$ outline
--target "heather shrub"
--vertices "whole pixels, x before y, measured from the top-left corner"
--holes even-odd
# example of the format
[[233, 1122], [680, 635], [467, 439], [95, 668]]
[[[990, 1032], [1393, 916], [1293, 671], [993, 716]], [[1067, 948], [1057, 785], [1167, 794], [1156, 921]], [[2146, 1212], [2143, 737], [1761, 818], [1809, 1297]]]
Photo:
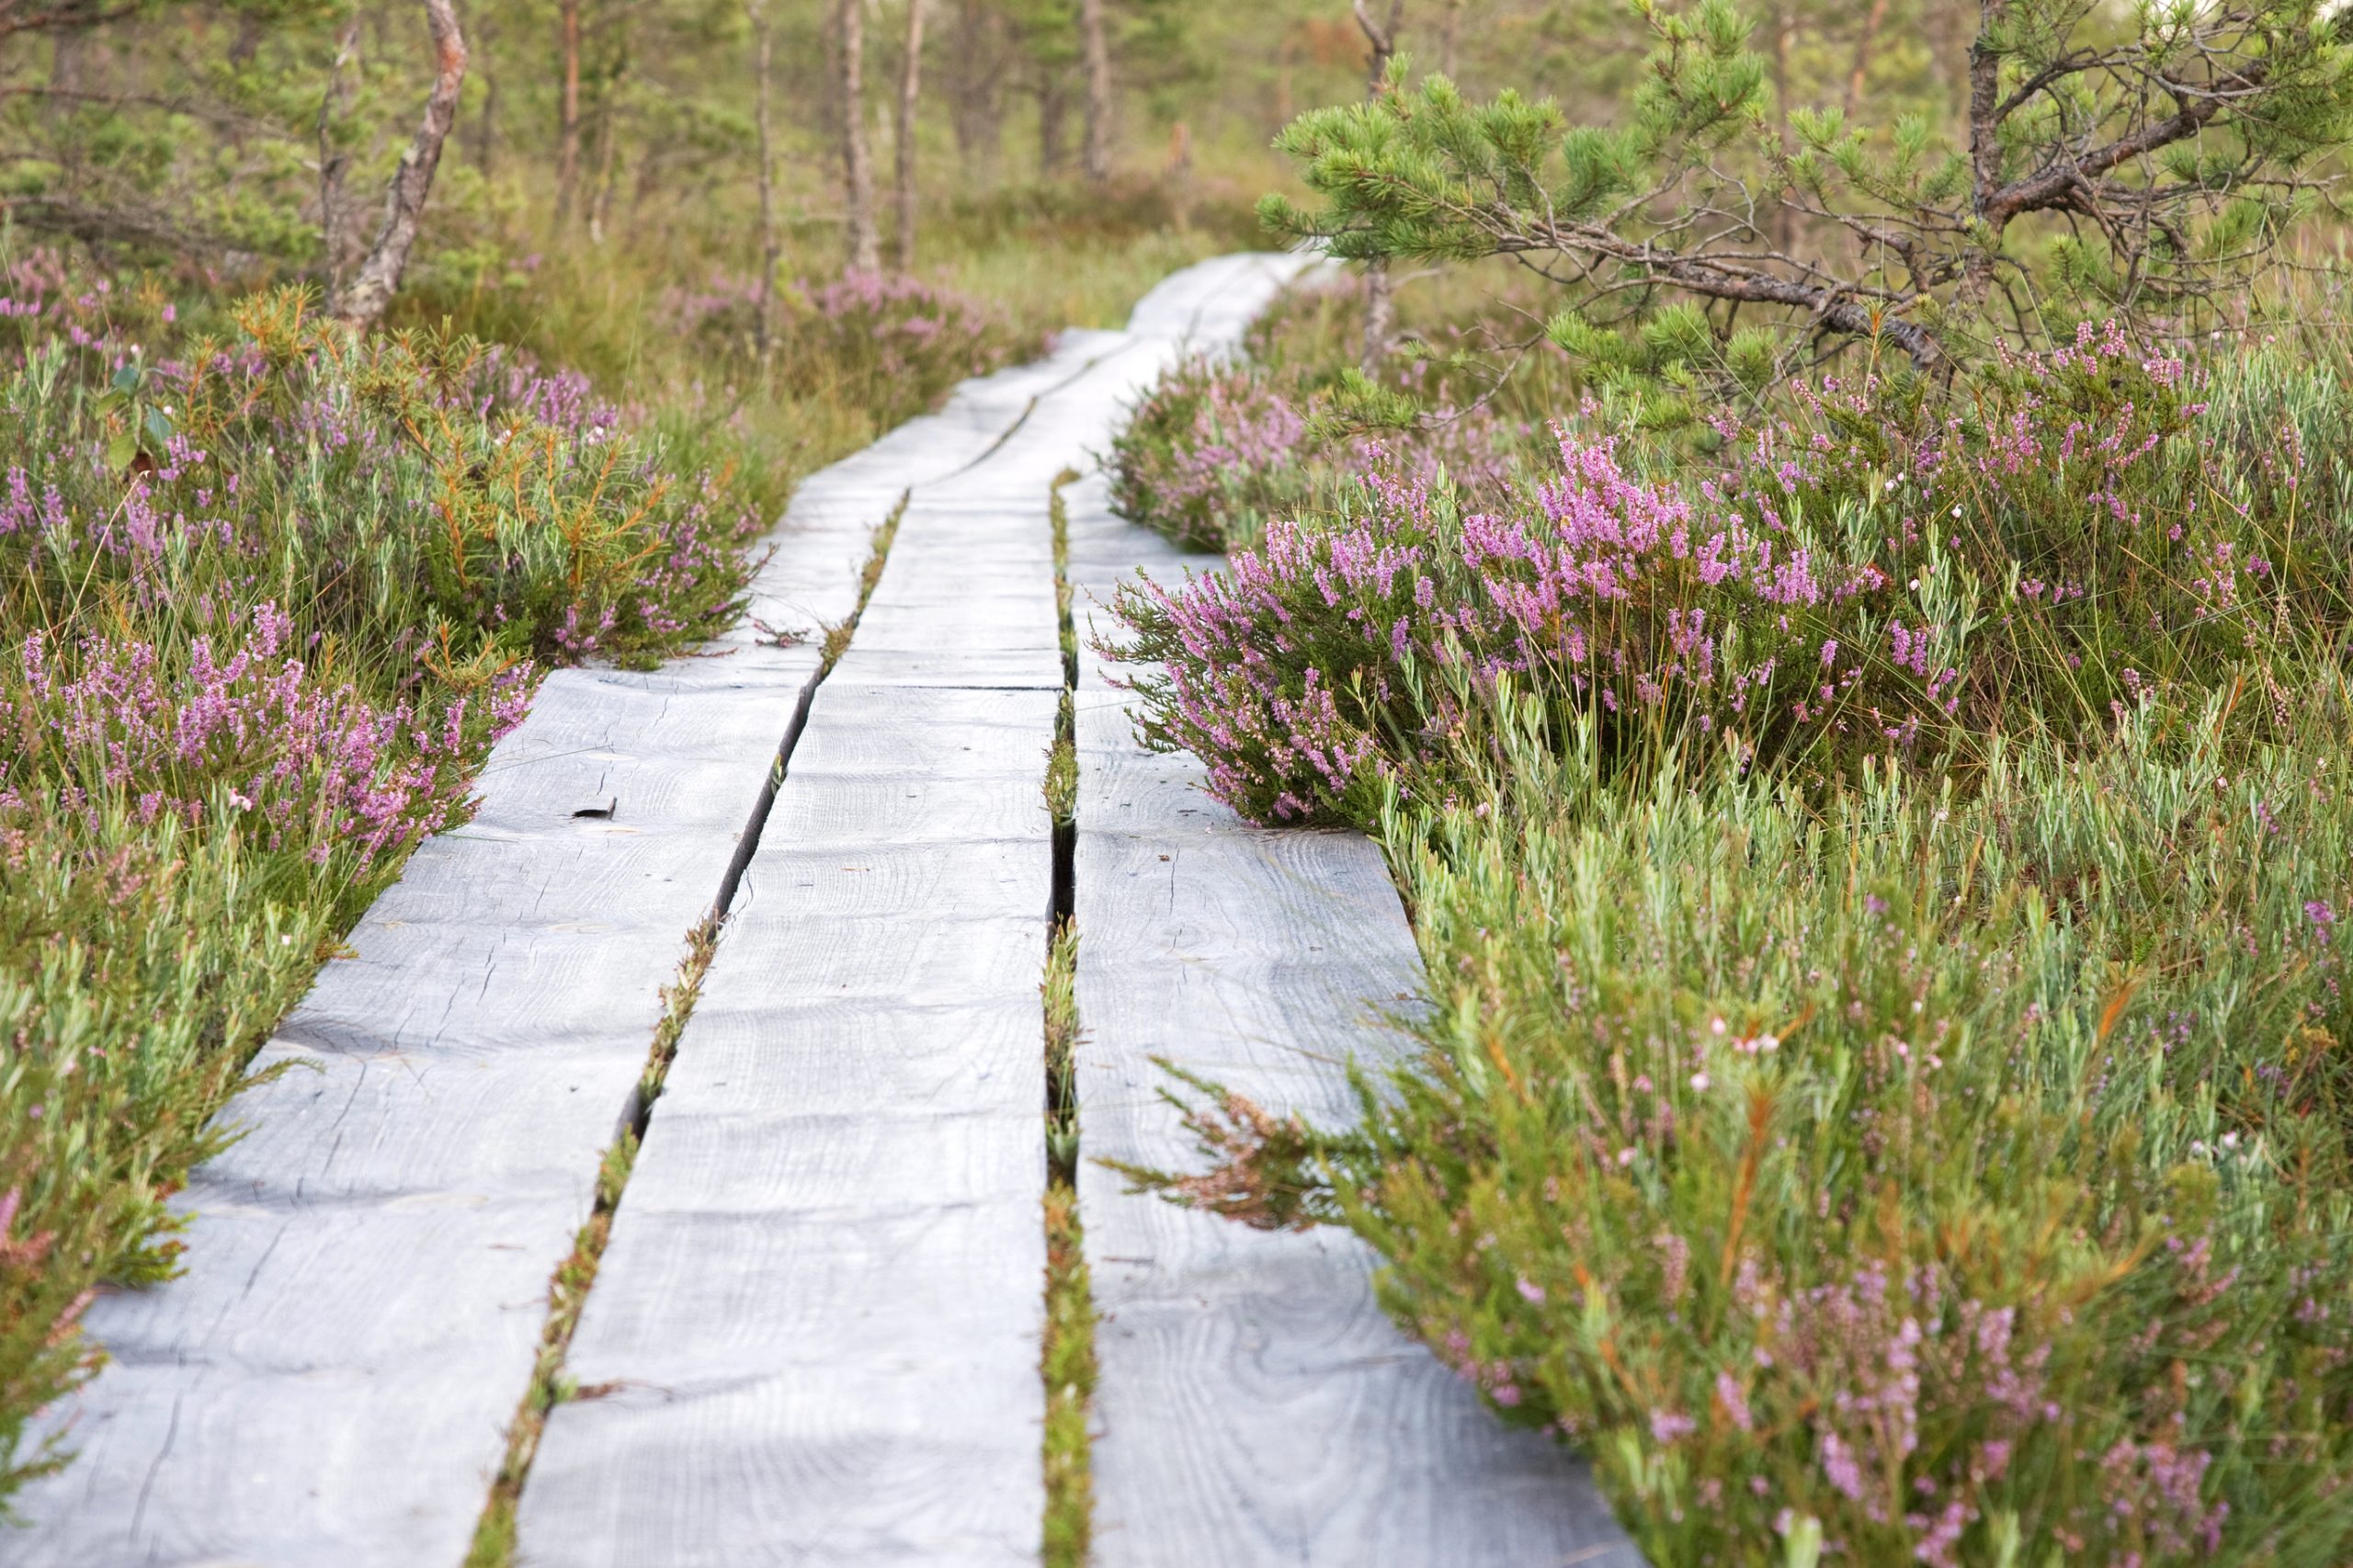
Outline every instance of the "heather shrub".
[[[1222, 362], [1196, 358], [1173, 368], [1137, 403], [1108, 460], [1114, 509], [1120, 517], [1154, 528], [1186, 549], [1214, 552], [1257, 544], [1273, 523], [1327, 509], [1351, 485], [1354, 468], [1374, 462], [1429, 479], [1445, 472], [1458, 487], [1483, 496], [1502, 494], [1514, 469], [1522, 433], [1482, 408], [1444, 407], [1373, 434], [1318, 428], [1314, 389], [1300, 378], [1255, 361]], [[1404, 382], [1427, 381], [1408, 366]]]
[[383, 634], [415, 646], [457, 635], [461, 657], [486, 648], [506, 657], [646, 656], [726, 621], [742, 579], [742, 551], [760, 517], [729, 498], [714, 476], [670, 472], [659, 448], [632, 437], [576, 375], [549, 374], [471, 340], [404, 335], [354, 343], [311, 318], [299, 293], [249, 299], [236, 308], [239, 337], [165, 346], [136, 341], [119, 328], [84, 342], [40, 333], [0, 390], [0, 423], [12, 452], [0, 501], [0, 551], [15, 597], [55, 603], [74, 585], [106, 584], [148, 611], [207, 622], [269, 597], [323, 634]]
[[1590, 716], [1563, 734], [1536, 704], [1505, 693], [1489, 749], [1465, 765], [1462, 800], [1443, 808], [1389, 800], [1383, 823], [1433, 988], [1405, 1065], [1363, 1085], [1360, 1127], [1312, 1130], [1214, 1091], [1191, 1118], [1216, 1168], [1167, 1182], [1179, 1197], [1259, 1224], [1345, 1223], [1381, 1253], [1381, 1299], [1508, 1420], [1546, 1428], [1578, 1447], [1651, 1562], [1684, 1563], [2338, 1563], [2353, 1533], [2353, 1276], [2342, 911], [2353, 894], [2342, 709], [2217, 772], [2225, 699], [2186, 711], [2147, 698], [2091, 753], [1995, 741], [1970, 790], [1922, 786], [1887, 761], [1808, 802], [1717, 743], [1686, 765], [1631, 771], [1612, 760]]
[[227, 817], [267, 849], [299, 845], [315, 866], [339, 859], [352, 876], [445, 825], [464, 799], [466, 764], [521, 717], [528, 670], [509, 667], [492, 677], [480, 703], [468, 695], [444, 695], [428, 712], [366, 701], [349, 683], [328, 687], [293, 652], [297, 631], [275, 604], [263, 604], [237, 645], [220, 651], [203, 632], [176, 646], [87, 636], [76, 649], [54, 650], [40, 630], [23, 639], [13, 680], [1, 687], [0, 843], [26, 831], [11, 818], [28, 811], [28, 790], [48, 797], [49, 831], [57, 831], [56, 811], [75, 813], [100, 830], [112, 806], [142, 826], [170, 818], [198, 832]]
[[1576, 399], [1564, 380], [1567, 359], [1548, 344], [1510, 341], [1526, 311], [1511, 278], [1480, 279], [1502, 291], [1466, 293], [1439, 277], [1400, 297], [1404, 342], [1370, 380], [1353, 367], [1362, 332], [1361, 290], [1313, 276], [1281, 293], [1246, 332], [1243, 355], [1226, 361], [1192, 358], [1172, 367], [1137, 403], [1108, 458], [1115, 511], [1190, 549], [1215, 551], [1257, 545], [1270, 523], [1334, 511], [1364, 471], [1374, 466], [1432, 482], [1442, 472], [1479, 506], [1503, 503], [1517, 474], [1550, 462], [1547, 411]]
[[2258, 699], [2231, 708], [2233, 746], [2277, 736], [2298, 703], [2296, 668], [2341, 643], [2353, 582], [2334, 458], [2317, 477], [2297, 455], [2307, 425], [2323, 440], [2343, 416], [2344, 395], [2331, 377], [2290, 372], [2268, 356], [2193, 375], [2179, 359], [2140, 353], [2112, 328], [2046, 357], [2004, 363], [1949, 399], [1932, 400], [1918, 383], [1811, 388], [1783, 417], [1722, 428], [1719, 454], [1698, 473], [1624, 437], [1563, 426], [1555, 475], [1502, 485], [1498, 505], [1475, 509], [1443, 471], [1415, 472], [1379, 455], [1326, 514], [1280, 519], [1222, 575], [1127, 590], [1120, 608], [1165, 674], [1148, 679], [1147, 734], [1203, 756], [1213, 792], [1253, 820], [1364, 819], [1387, 779], [1445, 793], [1448, 761], [1486, 717], [1485, 693], [1506, 676], [1543, 695], [1557, 728], [1590, 716], [1608, 756], [1655, 757], [1695, 735], [1722, 738], [1745, 758], [1833, 776], [1879, 756], [1926, 765], [1980, 756], [1995, 734], [2096, 737], [2144, 697], [2245, 684]]
[[[892, 426], [928, 409], [960, 381], [1032, 357], [1044, 347], [1039, 334], [1019, 327], [1001, 310], [944, 283], [904, 274], [850, 272], [814, 285], [804, 280], [777, 291], [768, 371], [784, 381], [871, 412], [877, 426]], [[756, 281], [721, 273], [703, 290], [671, 290], [667, 311], [677, 330], [710, 351], [747, 358], [756, 355], [757, 310]]]
[[1113, 507], [1120, 516], [1156, 530], [1188, 550], [1215, 551], [1256, 540], [1271, 518], [1305, 502], [1316, 487], [1310, 454], [1302, 450], [1306, 420], [1265, 370], [1247, 362], [1228, 362], [1196, 357], [1171, 368], [1138, 403], [1114, 442], [1108, 463]]

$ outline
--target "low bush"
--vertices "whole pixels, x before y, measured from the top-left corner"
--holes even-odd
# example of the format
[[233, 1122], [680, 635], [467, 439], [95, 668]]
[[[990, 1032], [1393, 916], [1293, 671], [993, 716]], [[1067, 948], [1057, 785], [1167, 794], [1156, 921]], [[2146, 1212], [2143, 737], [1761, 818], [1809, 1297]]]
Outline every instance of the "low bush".
[[[1221, 362], [1196, 358], [1171, 369], [1139, 400], [1109, 454], [1112, 502], [1118, 515], [1156, 530], [1186, 549], [1214, 551], [1256, 545], [1273, 525], [1336, 505], [1359, 466], [1374, 462], [1429, 482], [1443, 474], [1456, 488], [1479, 496], [1503, 495], [1518, 460], [1522, 435], [1480, 406], [1413, 415], [1396, 427], [1350, 435], [1345, 417], [1319, 414], [1316, 390], [1298, 378], [1253, 360]], [[1358, 388], [1357, 401], [1381, 394]]]
[[[1220, 577], [1127, 590], [1121, 607], [1167, 675], [1152, 685], [1147, 733], [1207, 760], [1213, 792], [1254, 820], [1365, 819], [1383, 783], [1444, 762], [1487, 709], [1482, 692], [1506, 675], [1534, 679], [1562, 726], [1590, 713], [1610, 755], [1656, 755], [1690, 731], [1725, 737], [1747, 758], [1834, 776], [1875, 755], [1969, 764], [1995, 734], [2090, 738], [2150, 693], [2204, 692], [2244, 677], [2258, 699], [2233, 708], [2234, 745], [2279, 733], [2312, 659], [2329, 660], [2353, 623], [2353, 557], [2341, 519], [2345, 476], [2330, 445], [2349, 407], [2335, 378], [2271, 351], [2192, 376], [2178, 359], [2142, 354], [2112, 330], [2045, 358], [1997, 367], [1960, 399], [1932, 403], [1919, 386], [1824, 385], [1777, 421], [1723, 428], [1719, 458], [1693, 478], [1655, 449], [1563, 428], [1555, 476], [1510, 483], [1493, 509], [1473, 510], [1448, 479], [1376, 460], [1325, 514], [1279, 519]], [[1443, 769], [1415, 786], [1446, 790]]]
[[[1004, 312], [939, 282], [885, 273], [847, 273], [817, 285], [804, 281], [777, 292], [768, 373], [788, 383], [815, 388], [856, 408], [872, 409], [881, 426], [893, 425], [926, 410], [960, 381], [1032, 356], [1044, 347], [1039, 334], [1020, 330]], [[721, 275], [705, 290], [673, 290], [669, 307], [677, 330], [710, 351], [740, 357], [744, 373], [755, 373], [757, 305], [755, 283]]]
[[1271, 518], [1304, 503], [1315, 488], [1310, 455], [1302, 450], [1306, 420], [1264, 369], [1246, 362], [1227, 363], [1195, 357], [1172, 369], [1138, 402], [1113, 444], [1109, 459], [1112, 506], [1120, 516], [1159, 531], [1184, 549], [1214, 551], [1257, 540]]
[[1179, 1196], [1265, 1225], [1336, 1219], [1382, 1253], [1381, 1299], [1509, 1420], [1545, 1427], [1580, 1447], [1652, 1562], [1682, 1563], [2340, 1562], [2353, 1530], [2353, 1234], [2347, 1002], [2337, 915], [2353, 893], [2345, 712], [2222, 771], [2222, 701], [2187, 715], [2150, 701], [2092, 756], [1995, 744], [1971, 793], [1920, 789], [1885, 763], [1812, 804], [1722, 751], [1689, 768], [1634, 774], [1610, 765], [1590, 722], [1563, 743], [1538, 714], [1507, 698], [1488, 789], [1438, 812], [1391, 812], [1388, 835], [1434, 988], [1406, 1068], [1364, 1087], [1361, 1128], [1321, 1132], [1213, 1097], [1192, 1119], [1219, 1168], [1172, 1183]]

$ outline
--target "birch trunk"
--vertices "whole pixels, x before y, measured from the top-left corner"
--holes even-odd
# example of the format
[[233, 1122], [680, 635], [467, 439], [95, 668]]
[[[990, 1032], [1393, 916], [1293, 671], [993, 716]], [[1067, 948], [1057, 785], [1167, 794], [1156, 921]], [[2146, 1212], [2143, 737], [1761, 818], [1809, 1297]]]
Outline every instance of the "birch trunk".
[[1100, 186], [1109, 181], [1111, 170], [1112, 81], [1104, 16], [1104, 0], [1080, 0], [1079, 12], [1086, 77], [1084, 174], [1089, 183]]
[[863, 89], [863, 40], [864, 0], [841, 0], [838, 10], [841, 66], [842, 145], [845, 182], [847, 265], [852, 270], [870, 272], [881, 268], [874, 176], [865, 121]]
[[417, 135], [404, 154], [388, 188], [383, 222], [369, 253], [347, 289], [340, 290], [330, 312], [356, 329], [366, 330], [380, 320], [399, 283], [415, 240], [444, 143], [453, 125], [469, 56], [451, 0], [426, 0], [426, 9], [436, 52], [437, 75]]
[[560, 222], [571, 215], [576, 197], [579, 170], [580, 135], [579, 98], [581, 40], [580, 0], [560, 0], [559, 11], [562, 76], [559, 107], [559, 136], [556, 177], [556, 215]]
[[[1360, 354], [1360, 369], [1368, 376], [1374, 374], [1385, 360], [1394, 334], [1394, 310], [1392, 282], [1384, 262], [1370, 262], [1364, 277], [1365, 330]], [[1368, 70], [1368, 97], [1378, 99], [1387, 89], [1387, 71], [1394, 54], [1404, 10], [1404, 0], [1392, 0], [1385, 28], [1375, 23], [1362, 0], [1353, 0], [1352, 12], [1370, 48]]]
[[755, 94], [760, 253], [761, 262], [756, 288], [754, 334], [756, 352], [765, 359], [772, 341], [775, 278], [780, 256], [780, 240], [775, 202], [771, 89], [772, 32], [765, 0], [747, 0], [755, 43], [756, 90]]
[[894, 147], [897, 220], [894, 258], [896, 270], [903, 274], [912, 271], [915, 263], [918, 209], [916, 176], [916, 122], [926, 0], [909, 0]]

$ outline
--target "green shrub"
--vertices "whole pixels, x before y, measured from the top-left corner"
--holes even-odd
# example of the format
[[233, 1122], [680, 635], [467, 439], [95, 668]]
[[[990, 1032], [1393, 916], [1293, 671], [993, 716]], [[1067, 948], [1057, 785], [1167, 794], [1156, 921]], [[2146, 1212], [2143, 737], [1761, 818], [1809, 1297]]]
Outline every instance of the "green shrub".
[[1216, 1098], [1193, 1117], [1220, 1168], [1172, 1182], [1178, 1195], [1267, 1225], [1336, 1219], [1381, 1252], [1381, 1298], [1509, 1420], [1548, 1427], [1586, 1451], [1620, 1517], [1658, 1563], [1968, 1562], [2341, 1562], [2353, 1530], [2353, 1148], [2340, 912], [2353, 901], [2353, 767], [2337, 743], [2347, 714], [2221, 770], [2222, 701], [2188, 722], [2152, 703], [2093, 756], [1995, 744], [1973, 792], [1920, 788], [1885, 766], [1811, 807], [1739, 761], [1632, 776], [1606, 763], [1589, 724], [1564, 746], [1520, 703], [1486, 793], [1385, 824], [1434, 987], [1406, 1067], [1365, 1087], [1360, 1129], [1322, 1133]]
[[1255, 820], [1365, 819], [1385, 781], [1445, 794], [1454, 744], [1483, 722], [1486, 690], [1513, 676], [1546, 697], [1557, 727], [1590, 716], [1612, 756], [1654, 757], [1697, 733], [1730, 738], [1749, 759], [1835, 778], [1873, 756], [1973, 767], [2001, 734], [2086, 743], [2152, 693], [2185, 702], [2242, 684], [2251, 699], [2228, 710], [2233, 751], [2284, 733], [2316, 675], [2336, 670], [2353, 618], [2353, 542], [2339, 443], [2350, 403], [2336, 377], [2270, 351], [2194, 373], [2179, 360], [2143, 354], [2112, 329], [2050, 357], [2004, 365], [1937, 402], [1916, 382], [1813, 389], [1783, 418], [1725, 429], [1717, 458], [1688, 460], [1612, 436], [1564, 431], [1552, 477], [1513, 482], [1485, 508], [1441, 476], [1375, 457], [1327, 508], [1279, 520], [1223, 574], [1174, 587], [1130, 587], [1120, 603], [1166, 678], [1148, 685], [1147, 733], [1204, 757], [1212, 792]]
[[1154, 528], [1187, 550], [1215, 551], [1256, 541], [1269, 519], [1302, 505], [1314, 490], [1316, 481], [1303, 416], [1267, 372], [1246, 362], [1227, 363], [1195, 357], [1171, 368], [1140, 401], [1114, 441], [1109, 464], [1113, 510], [1129, 520]]

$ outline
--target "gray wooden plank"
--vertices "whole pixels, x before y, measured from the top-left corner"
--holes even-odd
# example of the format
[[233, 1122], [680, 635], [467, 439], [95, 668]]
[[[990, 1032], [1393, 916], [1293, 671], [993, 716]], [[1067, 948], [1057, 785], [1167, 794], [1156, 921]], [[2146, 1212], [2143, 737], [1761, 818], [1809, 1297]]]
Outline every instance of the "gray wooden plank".
[[1054, 477], [1105, 441], [1120, 407], [1175, 352], [1161, 339], [1095, 334], [1065, 342], [1055, 359], [1078, 361], [1029, 403], [1018, 424], [969, 464], [915, 492], [848, 653], [819, 692], [652, 1121], [568, 1359], [571, 1375], [608, 1393], [553, 1412], [523, 1497], [517, 1524], [523, 1561], [563, 1565], [1035, 1562], [1044, 1498], [1040, 1463], [1044, 1079], [1038, 983], [1046, 937], [1051, 846], [1040, 790], [1062, 681], [1045, 498]]
[[[813, 701], [809, 722], [655, 1113], [568, 1362], [573, 1376], [616, 1394], [561, 1407], [551, 1419], [519, 1514], [523, 1561], [533, 1563], [1012, 1562], [1035, 1560], [1042, 1500], [1036, 1446], [1043, 1403], [1035, 1370], [1043, 1247], [1037, 1206], [1043, 1181], [1040, 966], [1051, 860], [1040, 783], [1056, 702], [1053, 691], [870, 687], [845, 680], [847, 662]], [[860, 1084], [854, 1098], [821, 1083], [835, 1074]]]
[[[1374, 1307], [1369, 1250], [1340, 1232], [1265, 1234], [1131, 1193], [1094, 1158], [1182, 1168], [1196, 1160], [1150, 1059], [1163, 1055], [1263, 1101], [1330, 1121], [1353, 1116], [1346, 1063], [1391, 1060], [1404, 1043], [1387, 1020], [1421, 983], [1413, 937], [1377, 848], [1354, 833], [1256, 830], [1200, 793], [1198, 762], [1142, 751], [1102, 657], [1082, 653], [1076, 903], [1082, 1214], [1097, 1309], [1096, 1561], [1106, 1568], [1222, 1563], [1393, 1565], [1639, 1563], [1579, 1462], [1538, 1437], [1503, 1428], [1451, 1374]], [[1070, 491], [1074, 575], [1098, 602], [1139, 562], [1165, 576], [1204, 562], [1110, 517], [1098, 481]], [[1153, 301], [1153, 330], [1179, 337], [1230, 320], [1248, 271], [1211, 263], [1209, 298]], [[1098, 609], [1094, 629], [1117, 645], [1119, 631]]]

